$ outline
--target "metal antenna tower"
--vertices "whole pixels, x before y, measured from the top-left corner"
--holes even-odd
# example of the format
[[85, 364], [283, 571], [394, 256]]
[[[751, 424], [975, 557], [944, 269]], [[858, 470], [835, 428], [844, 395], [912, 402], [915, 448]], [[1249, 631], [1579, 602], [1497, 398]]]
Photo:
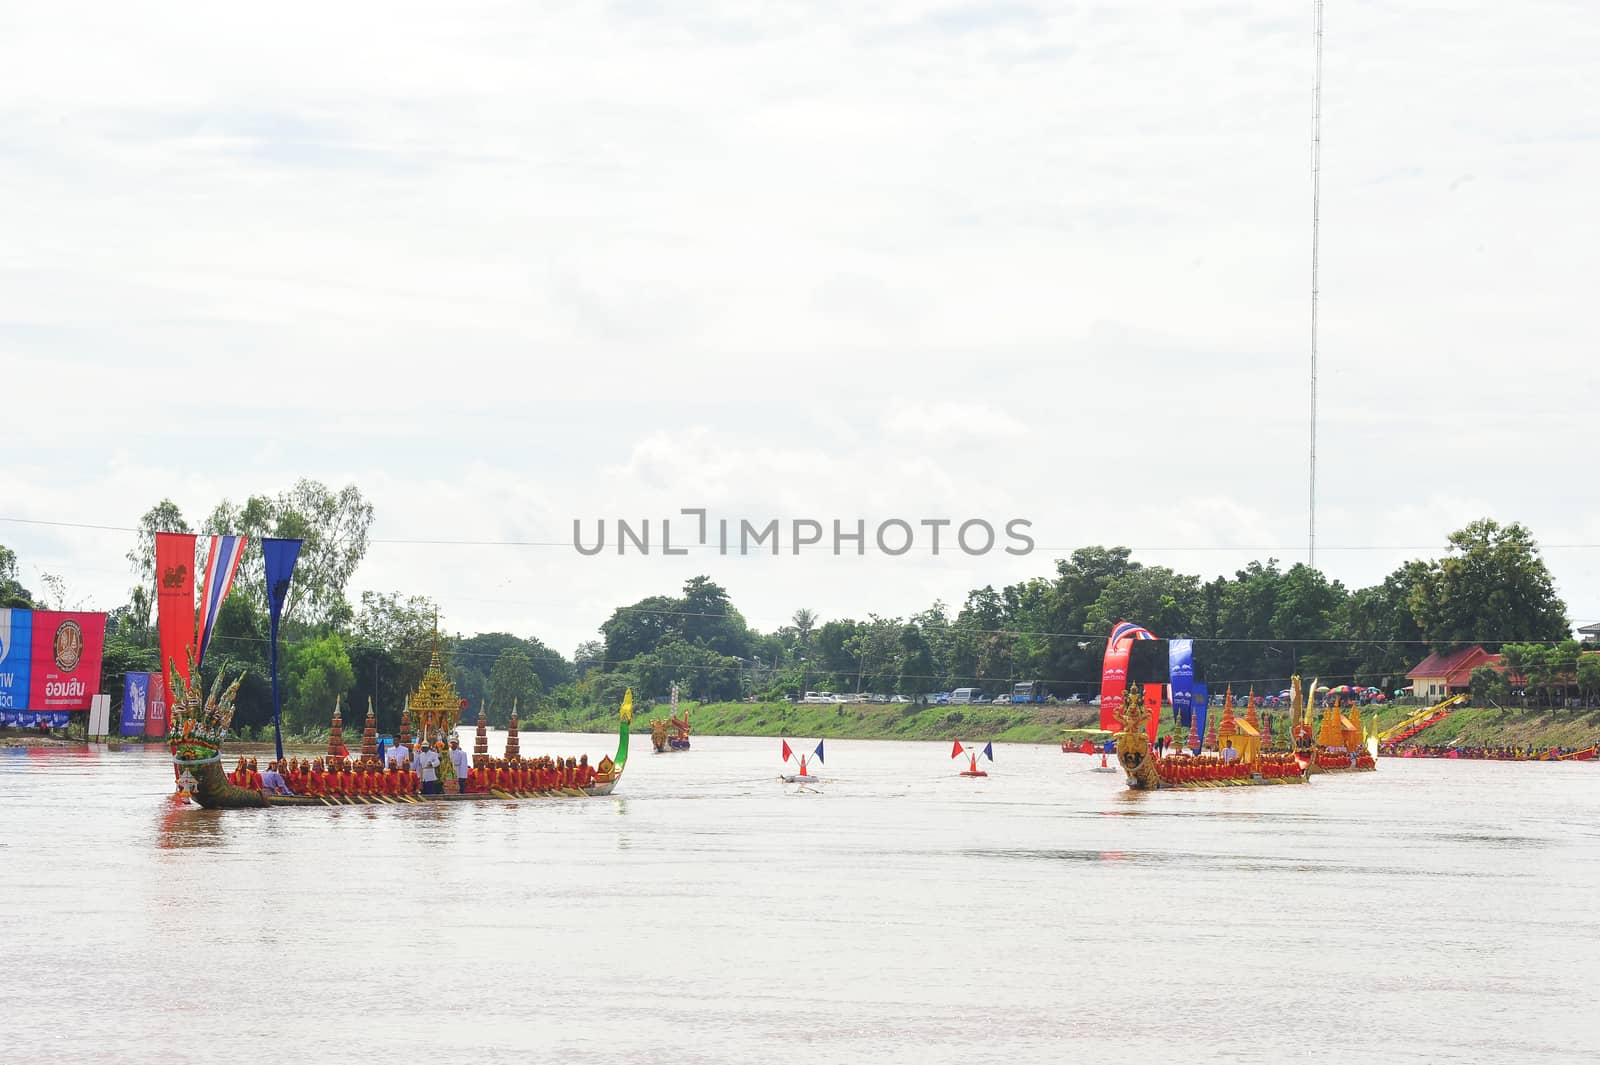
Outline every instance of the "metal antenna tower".
[[1323, 0], [1314, 0], [1314, 27], [1315, 67], [1311, 162], [1313, 193], [1312, 212], [1310, 334], [1310, 418], [1308, 564], [1315, 568], [1316, 558], [1317, 359], [1319, 275], [1321, 123], [1323, 46]]

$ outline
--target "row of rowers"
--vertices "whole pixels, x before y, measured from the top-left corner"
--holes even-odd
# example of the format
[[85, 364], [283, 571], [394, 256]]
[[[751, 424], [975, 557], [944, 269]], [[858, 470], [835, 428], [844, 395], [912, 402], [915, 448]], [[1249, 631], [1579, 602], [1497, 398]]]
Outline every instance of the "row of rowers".
[[1156, 770], [1161, 779], [1170, 783], [1247, 778], [1256, 775], [1266, 778], [1288, 777], [1298, 775], [1302, 770], [1292, 752], [1262, 752], [1254, 762], [1242, 759], [1230, 745], [1221, 752], [1196, 754], [1182, 753], [1168, 755], [1156, 761]]
[[525, 793], [554, 792], [591, 786], [598, 774], [585, 755], [563, 759], [546, 756], [527, 759], [479, 759], [479, 764], [468, 768], [464, 779], [445, 768], [445, 759], [428, 759], [424, 753], [421, 770], [408, 758], [395, 758], [382, 765], [372, 758], [343, 759], [331, 758], [269, 760], [265, 773], [260, 771], [256, 759], [241, 758], [227, 779], [237, 787], [277, 794], [321, 796], [326, 795], [395, 795], [452, 793], [485, 794], [493, 792]]

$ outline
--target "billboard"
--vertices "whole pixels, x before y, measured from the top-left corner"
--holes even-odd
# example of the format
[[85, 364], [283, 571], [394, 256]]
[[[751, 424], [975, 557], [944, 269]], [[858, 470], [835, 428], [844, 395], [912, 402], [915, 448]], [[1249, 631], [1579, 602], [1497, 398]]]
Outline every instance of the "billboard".
[[29, 681], [31, 662], [31, 636], [33, 612], [29, 610], [0, 608], [0, 712], [25, 710], [29, 704]]
[[89, 709], [91, 697], [99, 691], [106, 615], [102, 613], [33, 611], [31, 622], [32, 647], [27, 707], [35, 712], [56, 711], [85, 711]]
[[150, 674], [143, 672], [131, 672], [126, 674], [120, 731], [123, 736], [141, 736], [145, 734], [150, 690]]

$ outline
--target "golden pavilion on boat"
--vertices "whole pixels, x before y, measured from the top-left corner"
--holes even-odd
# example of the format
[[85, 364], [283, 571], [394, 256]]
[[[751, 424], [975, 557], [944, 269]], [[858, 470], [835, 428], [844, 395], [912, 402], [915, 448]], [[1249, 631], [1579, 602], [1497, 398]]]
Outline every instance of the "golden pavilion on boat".
[[417, 688], [408, 699], [404, 713], [410, 718], [420, 741], [431, 744], [443, 739], [447, 742], [451, 733], [459, 722], [462, 709], [461, 700], [453, 683], [442, 668], [439, 652], [437, 627], [436, 626], [430, 663]]

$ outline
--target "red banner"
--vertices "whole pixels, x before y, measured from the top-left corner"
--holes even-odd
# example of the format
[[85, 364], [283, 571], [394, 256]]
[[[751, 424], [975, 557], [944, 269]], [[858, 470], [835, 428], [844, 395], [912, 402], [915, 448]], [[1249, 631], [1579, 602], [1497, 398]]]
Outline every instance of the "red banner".
[[174, 665], [185, 681], [189, 678], [188, 655], [195, 639], [196, 617], [194, 589], [195, 535], [158, 532], [155, 536], [158, 625], [161, 666], [160, 673], [165, 681]]
[[1127, 672], [1132, 642], [1130, 639], [1115, 639], [1108, 642], [1104, 658], [1101, 691], [1100, 728], [1115, 732], [1122, 730], [1121, 713], [1127, 681]]
[[169, 715], [166, 678], [153, 672], [150, 676], [145, 723], [145, 736], [164, 737], [167, 733], [167, 720]]
[[99, 692], [106, 614], [100, 613], [34, 611], [33, 618], [30, 694], [30, 709], [37, 711], [85, 711], [89, 709], [91, 697]]
[[1147, 735], [1150, 741], [1154, 745], [1160, 724], [1161, 702], [1164, 685], [1159, 683], [1144, 685], [1144, 704], [1148, 711]]

